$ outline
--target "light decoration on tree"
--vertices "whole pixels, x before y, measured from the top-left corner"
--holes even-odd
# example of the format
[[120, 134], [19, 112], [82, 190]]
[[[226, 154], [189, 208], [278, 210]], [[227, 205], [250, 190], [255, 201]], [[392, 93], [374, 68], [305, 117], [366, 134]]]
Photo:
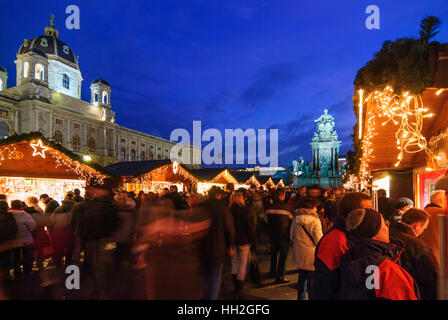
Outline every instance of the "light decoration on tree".
[[34, 157], [38, 155], [45, 159], [45, 151], [49, 150], [49, 148], [42, 145], [42, 141], [40, 138], [37, 143], [30, 143], [30, 144], [34, 151], [33, 152], [32, 156]]
[[383, 90], [372, 92], [362, 103], [370, 103], [371, 108], [365, 115], [365, 127], [361, 150], [362, 152], [360, 167], [360, 180], [366, 182], [370, 178], [368, 164], [374, 157], [373, 137], [378, 134], [378, 130], [377, 123], [382, 126], [391, 125], [396, 127], [394, 144], [397, 150], [397, 156], [394, 166], [398, 167], [403, 159], [404, 153], [417, 153], [424, 150], [428, 156], [432, 158], [434, 154], [428, 147], [426, 139], [422, 134], [423, 122], [424, 118], [428, 118], [433, 116], [424, 105], [420, 95], [412, 95], [407, 92], [400, 95], [395, 94], [392, 88], [388, 86]]
[[[347, 190], [350, 190], [359, 191], [363, 189], [366, 183], [366, 181], [364, 181], [357, 176], [352, 174], [350, 174], [347, 181], [343, 184], [343, 188]], [[360, 186], [360, 190], [359, 188]]]

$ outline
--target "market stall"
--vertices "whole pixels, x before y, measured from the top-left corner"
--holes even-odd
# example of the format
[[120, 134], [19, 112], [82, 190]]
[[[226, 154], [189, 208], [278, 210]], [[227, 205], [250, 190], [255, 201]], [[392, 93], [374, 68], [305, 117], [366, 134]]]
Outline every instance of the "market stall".
[[277, 189], [278, 188], [284, 188], [285, 186], [284, 182], [282, 178], [272, 178], [272, 180], [274, 183]]
[[94, 179], [100, 182], [107, 176], [107, 172], [97, 165], [84, 162], [79, 156], [62, 147], [47, 140], [39, 133], [32, 133], [18, 136], [17, 135], [0, 141], [0, 194], [5, 194], [9, 201], [14, 199], [25, 200], [26, 197], [31, 196], [39, 197], [39, 195], [45, 193], [56, 200], [59, 201], [63, 200], [65, 195], [68, 191], [72, 191], [76, 188], [83, 192], [87, 181]]
[[192, 169], [188, 171], [197, 179], [197, 181], [194, 188], [197, 192], [202, 194], [206, 194], [209, 189], [213, 186], [217, 186], [225, 191], [227, 184], [234, 184], [235, 187], [239, 185], [239, 183], [226, 168], [202, 168], [200, 169]]
[[266, 175], [259, 175], [255, 177], [260, 183], [263, 187], [265, 189], [275, 188], [276, 186], [271, 177], [272, 176]]
[[190, 189], [193, 183], [198, 180], [193, 176], [177, 162], [172, 162], [169, 160], [147, 160], [145, 161], [138, 161], [120, 162], [107, 166], [106, 169], [115, 175], [121, 177], [123, 187], [128, 191], [136, 192], [136, 194], [142, 191], [146, 193], [151, 192], [160, 193], [164, 188], [168, 188], [172, 185], [176, 185], [179, 191], [185, 191]]
[[252, 185], [256, 185], [254, 186], [259, 187], [261, 185], [260, 183], [253, 172], [242, 170], [235, 170], [230, 172], [233, 177], [239, 182], [236, 186], [235, 184], [235, 189], [241, 188], [241, 187], [245, 188], [249, 188]]

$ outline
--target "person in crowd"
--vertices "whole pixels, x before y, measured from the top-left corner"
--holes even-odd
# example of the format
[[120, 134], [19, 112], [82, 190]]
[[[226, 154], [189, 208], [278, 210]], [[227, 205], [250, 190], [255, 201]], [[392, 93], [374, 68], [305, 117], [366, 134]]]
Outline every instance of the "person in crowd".
[[211, 226], [206, 236], [203, 237], [200, 244], [202, 260], [204, 293], [203, 299], [208, 300], [217, 300], [221, 288], [222, 270], [227, 254], [233, 256], [233, 249], [235, 242], [235, 230], [232, 216], [222, 199], [222, 190], [216, 186], [212, 186], [208, 192], [208, 199], [202, 203], [199, 207], [204, 208], [207, 212], [211, 221]]
[[77, 203], [81, 202], [85, 199], [81, 196], [81, 191], [77, 188], [73, 190], [74, 197], [73, 201]]
[[437, 300], [437, 288], [438, 272], [439, 266], [432, 250], [428, 245], [418, 238], [425, 230], [428, 226], [429, 222], [429, 214], [423, 210], [415, 208], [411, 208], [403, 214], [400, 222], [392, 223], [390, 227], [390, 236], [402, 240], [405, 245], [404, 250], [401, 256], [401, 265], [416, 281], [419, 287], [422, 300]]
[[325, 199], [322, 195], [322, 190], [319, 185], [314, 185], [309, 187], [307, 193], [309, 197], [318, 201], [319, 203], [318, 210], [318, 214], [324, 214], [325, 204]]
[[290, 206], [292, 209], [296, 209], [297, 194], [294, 192], [293, 191], [290, 195], [290, 196], [287, 202]]
[[27, 212], [31, 216], [36, 223], [36, 226], [32, 234], [33, 238], [33, 247], [35, 260], [39, 271], [43, 271], [44, 267], [43, 263], [45, 259], [45, 247], [51, 247], [51, 241], [48, 233], [45, 229], [46, 226], [49, 225], [49, 217], [44, 215], [43, 211], [38, 204], [39, 200], [35, 197], [31, 196], [26, 198], [25, 202], [26, 206], [23, 211]]
[[234, 254], [231, 256], [232, 274], [235, 284], [235, 300], [240, 298], [246, 274], [247, 264], [251, 247], [254, 248], [256, 243], [255, 228], [254, 221], [250, 218], [248, 209], [245, 206], [245, 200], [244, 195], [240, 190], [231, 195], [230, 202], [230, 209], [233, 219], [235, 231], [235, 243]]
[[121, 192], [114, 196], [114, 202], [117, 209], [119, 219], [118, 228], [113, 234], [113, 238], [116, 243], [115, 256], [115, 264], [117, 267], [126, 262], [132, 262], [131, 247], [135, 230], [136, 220], [136, 203], [133, 199], [129, 198], [125, 192]]
[[[23, 210], [21, 200], [12, 200], [10, 211], [16, 221], [18, 229], [16, 238], [13, 240], [15, 248], [12, 252], [14, 273], [14, 276], [18, 278], [22, 276], [27, 277], [31, 274], [33, 262], [33, 250], [32, 246], [33, 240], [32, 233], [37, 224], [30, 215]], [[21, 270], [21, 263], [23, 266], [23, 273]]]
[[322, 227], [317, 212], [317, 208], [319, 204], [316, 200], [308, 198], [303, 201], [303, 208], [297, 209], [297, 214], [294, 219], [290, 231], [290, 238], [293, 244], [292, 254], [292, 263], [298, 270], [298, 300], [306, 300], [306, 293], [309, 296], [314, 268], [315, 248], [322, 236]]
[[432, 193], [430, 199], [430, 203], [425, 207], [425, 211], [429, 213], [430, 217], [428, 226], [421, 236], [420, 239], [426, 243], [432, 250], [437, 260], [438, 264], [440, 264], [440, 255], [439, 250], [440, 250], [439, 227], [439, 220], [438, 215], [446, 215], [446, 198], [444, 190], [437, 190]]
[[352, 210], [348, 215], [346, 222], [346, 229], [356, 240], [355, 244], [342, 256], [340, 268], [340, 287], [339, 298], [345, 300], [375, 300], [379, 299], [398, 300], [418, 300], [420, 296], [417, 284], [410, 274], [397, 263], [404, 248], [391, 243], [389, 239], [389, 222], [377, 211], [368, 208]]
[[11, 266], [11, 249], [15, 247], [11, 243], [17, 236], [18, 230], [18, 226], [14, 217], [8, 210], [9, 209], [7, 201], [0, 201], [0, 279], [2, 275], [6, 279], [8, 279]]
[[394, 213], [394, 201], [390, 198], [387, 197], [387, 194], [385, 189], [380, 189], [377, 191], [378, 199], [378, 210], [388, 222], [390, 220]]
[[113, 181], [108, 178], [104, 178], [102, 184], [98, 184], [93, 178], [90, 182], [86, 189], [85, 200], [74, 207], [72, 211], [72, 226], [76, 236], [80, 238], [81, 242], [85, 245], [86, 256], [93, 275], [94, 285], [94, 290], [91, 296], [93, 298], [102, 298], [105, 292], [104, 266], [101, 255], [103, 243], [102, 239], [110, 238], [113, 232], [117, 229], [119, 220], [116, 208], [113, 202]]
[[48, 195], [49, 194], [41, 194], [39, 198], [39, 200], [45, 207], [44, 213], [47, 215], [49, 215], [53, 213], [55, 209], [59, 206], [59, 203]]
[[291, 223], [294, 217], [292, 208], [285, 202], [285, 189], [278, 189], [274, 196], [274, 203], [268, 206], [265, 212], [268, 222], [268, 226], [271, 239], [271, 256], [270, 277], [275, 277], [275, 283], [287, 283], [284, 277], [286, 269], [286, 261], [289, 249], [289, 236]]
[[178, 191], [178, 189], [176, 185], [171, 185], [169, 191], [163, 198], [171, 200], [173, 205], [176, 210], [179, 210], [188, 209], [188, 205], [184, 199], [181, 196]]
[[339, 212], [334, 222], [333, 226], [321, 239], [316, 247], [315, 262], [315, 271], [313, 274], [313, 285], [311, 288], [311, 300], [332, 300], [336, 299], [340, 288], [340, 279], [339, 272], [341, 256], [346, 253], [352, 244], [352, 238], [347, 233], [345, 224], [348, 213], [355, 209], [366, 208], [373, 208], [373, 204], [370, 197], [363, 193], [356, 192], [345, 194], [339, 204]]
[[396, 202], [394, 206], [394, 212], [390, 218], [389, 222], [398, 222], [400, 221], [403, 214], [408, 210], [414, 206], [414, 202], [410, 199], [406, 197], [400, 197]]
[[52, 239], [55, 262], [58, 267], [62, 268], [63, 264], [63, 258], [65, 261], [65, 267], [71, 264], [74, 250], [74, 233], [71, 222], [72, 220], [72, 211], [75, 205], [74, 194], [70, 193], [67, 193], [61, 205], [55, 209], [53, 214], [49, 218], [49, 229]]

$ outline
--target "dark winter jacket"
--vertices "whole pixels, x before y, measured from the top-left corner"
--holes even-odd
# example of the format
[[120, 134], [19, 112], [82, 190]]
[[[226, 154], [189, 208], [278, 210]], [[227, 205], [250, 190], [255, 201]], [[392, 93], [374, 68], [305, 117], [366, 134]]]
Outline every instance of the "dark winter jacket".
[[379, 198], [378, 201], [378, 210], [383, 216], [385, 220], [390, 220], [394, 213], [394, 203], [392, 199], [388, 198]]
[[208, 199], [198, 206], [205, 209], [209, 218], [211, 219], [211, 225], [207, 234], [200, 241], [201, 254], [203, 263], [208, 264], [224, 264], [226, 257], [227, 249], [235, 244], [235, 230], [232, 216], [229, 209], [226, 206], [224, 201], [215, 199]]
[[118, 217], [116, 208], [110, 199], [105, 200], [99, 199], [86, 199], [86, 200], [74, 206], [72, 212], [72, 228], [82, 241], [93, 241], [111, 237], [112, 232], [116, 230], [118, 226]]
[[[419, 299], [419, 292], [417, 284], [409, 273], [396, 263], [404, 249], [394, 244], [386, 243], [366, 238], [356, 238], [356, 245], [351, 248], [341, 257], [340, 276], [340, 281], [341, 287], [337, 298], [347, 300], [375, 300], [379, 299], [396, 300], [415, 300]], [[378, 276], [377, 281], [377, 285], [375, 288], [375, 272]], [[374, 272], [374, 267], [378, 268]]]
[[169, 199], [171, 200], [175, 209], [178, 210], [188, 209], [188, 205], [186, 201], [181, 196], [178, 192], [171, 192], [173, 193], [169, 193], [163, 198]]
[[249, 210], [245, 207], [238, 206], [240, 205], [233, 204], [230, 209], [233, 218], [235, 231], [235, 245], [237, 246], [241, 245], [250, 244], [255, 245], [255, 225], [249, 215]]
[[44, 213], [47, 215], [52, 214], [55, 210], [58, 206], [59, 208], [59, 203], [55, 200], [51, 198], [48, 198], [45, 202], [45, 209]]
[[338, 216], [335, 220], [333, 226], [321, 239], [317, 245], [315, 252], [315, 271], [313, 275], [313, 284], [311, 287], [310, 299], [315, 300], [332, 300], [337, 298], [337, 295], [340, 289], [340, 267], [341, 257], [353, 246], [353, 237], [346, 232], [345, 221], [342, 217]]
[[431, 248], [421, 240], [417, 238], [412, 230], [407, 226], [402, 223], [393, 223], [390, 228], [390, 236], [397, 238], [403, 241], [405, 245], [405, 249], [401, 257], [402, 267], [414, 278], [418, 285], [420, 290], [422, 300], [437, 300], [438, 263]]
[[267, 218], [268, 224], [268, 228], [272, 241], [290, 241], [290, 228], [294, 217], [292, 208], [285, 202], [281, 201], [275, 201], [273, 205], [268, 205], [266, 211], [265, 209], [265, 214]]

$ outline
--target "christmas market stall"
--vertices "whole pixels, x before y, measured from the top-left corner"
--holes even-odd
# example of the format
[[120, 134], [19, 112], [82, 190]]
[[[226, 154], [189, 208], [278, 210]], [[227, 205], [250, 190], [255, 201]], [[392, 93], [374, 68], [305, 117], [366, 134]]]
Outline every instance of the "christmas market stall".
[[358, 122], [355, 143], [359, 146], [360, 154], [360, 162], [359, 177], [352, 179], [363, 187], [369, 184], [375, 189], [385, 189], [388, 196], [396, 200], [401, 197], [413, 198], [417, 207], [423, 207], [429, 202], [429, 198], [434, 188], [435, 180], [441, 175], [445, 173], [448, 166], [446, 153], [448, 141], [448, 44], [444, 44], [441, 48], [434, 68], [432, 86], [426, 86], [420, 94], [402, 90], [399, 94], [390, 86], [371, 92], [366, 96], [362, 89], [358, 90], [357, 95], [358, 104], [357, 113]]
[[274, 183], [277, 189], [278, 188], [284, 188], [285, 186], [284, 182], [282, 178], [272, 178], [272, 180]]
[[136, 161], [120, 162], [107, 166], [106, 169], [115, 175], [121, 177], [121, 182], [125, 189], [137, 193], [141, 191], [146, 192], [153, 192], [160, 193], [164, 188], [168, 188], [172, 185], [176, 185], [180, 191], [190, 190], [191, 186], [198, 180], [179, 164], [176, 162], [171, 162], [171, 160], [166, 159], [164, 160], [156, 160]]
[[102, 179], [110, 175], [101, 166], [94, 164], [85, 162], [82, 158], [59, 145], [45, 139], [40, 132], [20, 135], [15, 135], [0, 141], [0, 194], [4, 194], [8, 197], [8, 201], [16, 199], [23, 200], [29, 196], [39, 197], [40, 194], [46, 194], [58, 201], [63, 200], [66, 193], [77, 188], [83, 193], [86, 185], [86, 181], [97, 180], [102, 183]]
[[266, 175], [257, 175], [256, 177], [257, 179], [263, 187], [265, 189], [275, 188], [276, 186], [271, 177], [272, 176]]
[[197, 192], [202, 194], [206, 194], [209, 189], [213, 186], [217, 186], [225, 190], [228, 184], [232, 184], [237, 187], [240, 183], [232, 175], [227, 168], [202, 168], [200, 169], [190, 169], [189, 172], [198, 180], [194, 188]]
[[230, 171], [231, 175], [239, 182], [236, 186], [235, 184], [235, 189], [237, 189], [241, 187], [245, 188], [249, 188], [252, 185], [256, 185], [254, 186], [259, 187], [261, 185], [260, 183], [253, 172], [242, 170], [232, 170], [234, 171]]

